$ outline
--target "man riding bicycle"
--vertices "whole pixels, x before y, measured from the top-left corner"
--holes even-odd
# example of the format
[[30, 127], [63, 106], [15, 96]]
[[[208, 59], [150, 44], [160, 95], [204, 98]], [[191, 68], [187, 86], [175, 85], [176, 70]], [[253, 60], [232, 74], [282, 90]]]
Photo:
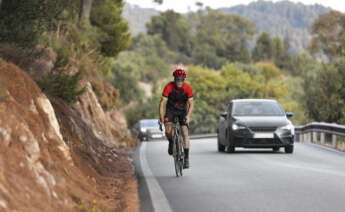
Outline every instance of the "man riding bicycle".
[[[188, 133], [188, 126], [193, 108], [193, 94], [192, 87], [184, 81], [187, 76], [186, 72], [182, 69], [178, 69], [173, 72], [174, 81], [169, 83], [165, 86], [159, 106], [159, 112], [160, 118], [159, 123], [162, 124], [164, 120], [166, 135], [169, 141], [169, 146], [168, 151], [169, 155], [173, 155], [173, 137], [172, 132], [173, 120], [175, 116], [177, 116], [181, 127], [182, 135], [184, 143], [184, 153], [185, 159], [184, 168], [189, 168], [189, 149], [190, 145]], [[166, 102], [166, 110], [164, 115], [164, 106]]]

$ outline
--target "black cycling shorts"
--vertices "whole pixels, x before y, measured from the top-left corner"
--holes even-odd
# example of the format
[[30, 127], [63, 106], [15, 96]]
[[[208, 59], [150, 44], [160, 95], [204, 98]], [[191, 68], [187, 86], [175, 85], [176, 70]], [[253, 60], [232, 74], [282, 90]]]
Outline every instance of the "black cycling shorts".
[[185, 111], [179, 112], [181, 111], [167, 110], [166, 114], [165, 115], [164, 121], [165, 123], [170, 122], [174, 122], [174, 117], [177, 117], [179, 122], [180, 126], [185, 126], [187, 125], [186, 120], [186, 113]]

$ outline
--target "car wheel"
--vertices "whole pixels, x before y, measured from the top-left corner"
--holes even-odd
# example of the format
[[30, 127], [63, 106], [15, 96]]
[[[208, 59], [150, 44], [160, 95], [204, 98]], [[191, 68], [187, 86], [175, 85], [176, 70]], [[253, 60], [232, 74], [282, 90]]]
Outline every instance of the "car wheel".
[[273, 152], [278, 152], [280, 149], [280, 147], [273, 147], [272, 150], [273, 148]]
[[235, 147], [233, 146], [228, 146], [227, 151], [229, 153], [234, 153], [235, 151]]
[[289, 153], [289, 154], [293, 153], [294, 149], [294, 145], [288, 145], [290, 146], [286, 146], [285, 149], [285, 153]]
[[220, 140], [218, 136], [217, 140], [218, 152], [224, 152], [225, 150], [225, 146], [220, 143]]

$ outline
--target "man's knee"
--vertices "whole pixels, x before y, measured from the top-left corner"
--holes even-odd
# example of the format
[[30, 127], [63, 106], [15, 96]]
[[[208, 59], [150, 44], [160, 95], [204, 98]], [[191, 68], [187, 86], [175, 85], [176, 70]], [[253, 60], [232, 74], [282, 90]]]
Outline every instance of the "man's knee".
[[172, 124], [170, 123], [165, 123], [165, 132], [167, 137], [170, 138], [172, 137]]
[[182, 133], [183, 137], [188, 137], [188, 127], [186, 126], [181, 126]]

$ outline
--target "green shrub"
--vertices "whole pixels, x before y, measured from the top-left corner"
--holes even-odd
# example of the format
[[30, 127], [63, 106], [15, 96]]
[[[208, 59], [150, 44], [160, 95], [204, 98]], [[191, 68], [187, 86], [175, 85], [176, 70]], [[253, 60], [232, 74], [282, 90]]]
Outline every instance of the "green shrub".
[[76, 74], [72, 75], [67, 74], [62, 72], [50, 74], [46, 77], [38, 82], [39, 87], [41, 88], [43, 92], [49, 96], [60, 98], [62, 99], [68, 103], [72, 103], [76, 101], [78, 96], [79, 96], [85, 92], [85, 88], [79, 89], [79, 83], [82, 78], [82, 71], [78, 71]]
[[266, 80], [267, 81], [268, 81], [274, 78], [280, 77], [281, 75], [279, 68], [276, 67], [273, 63], [265, 62], [260, 62], [255, 65], [259, 70], [260, 70], [262, 75], [263, 75]]

